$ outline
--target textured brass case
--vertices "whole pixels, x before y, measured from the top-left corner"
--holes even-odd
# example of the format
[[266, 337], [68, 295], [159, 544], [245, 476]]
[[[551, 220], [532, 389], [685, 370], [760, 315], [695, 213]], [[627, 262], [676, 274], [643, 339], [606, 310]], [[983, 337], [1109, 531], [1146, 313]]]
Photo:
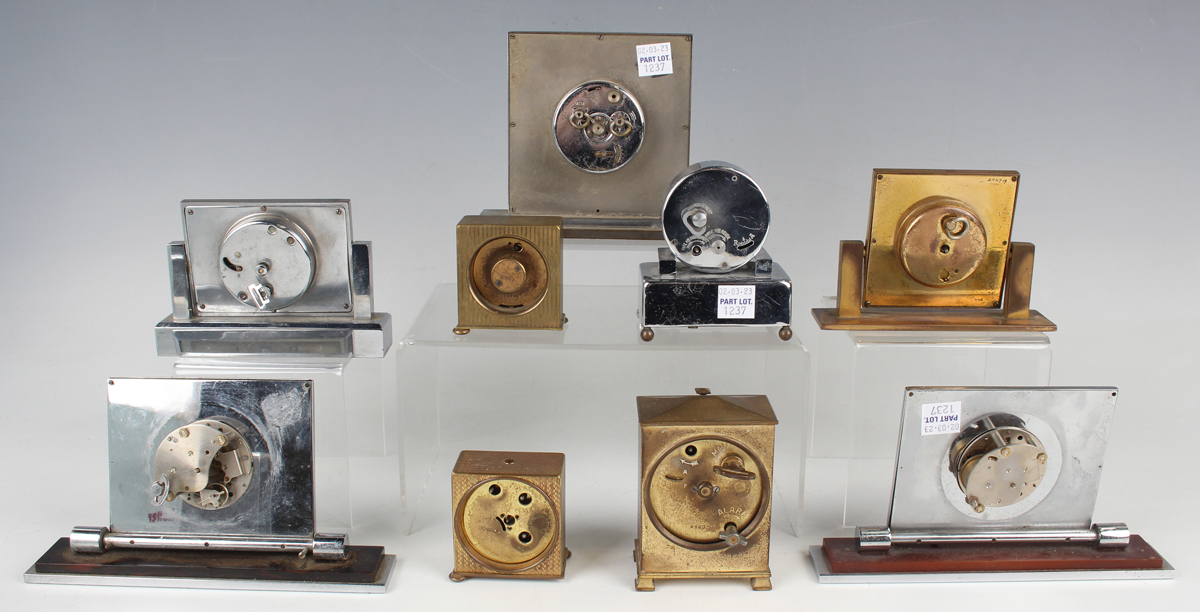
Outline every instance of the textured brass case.
[[[692, 35], [682, 34], [639, 34], [532, 32], [509, 33], [509, 209], [512, 214], [559, 215], [568, 219], [568, 238], [621, 238], [661, 240], [660, 214], [663, 188], [689, 163]], [[637, 137], [636, 147], [615, 161], [584, 169], [572, 161], [555, 141], [561, 130], [578, 131], [565, 124], [565, 114], [555, 112], [565, 103], [568, 107], [581, 86], [595, 86], [602, 92], [620, 92], [613, 98], [597, 94], [597, 107], [587, 110], [608, 113], [622, 108], [633, 116], [634, 131], [628, 136], [614, 128], [619, 141]], [[673, 60], [673, 73], [650, 77], [639, 77], [636, 45], [670, 43]]]
[[467, 334], [472, 328], [561, 330], [566, 320], [562, 312], [562, 217], [481, 215], [464, 217], [457, 227], [458, 308], [459, 316], [455, 334]]
[[813, 308], [813, 315], [822, 329], [940, 331], [1054, 331], [1057, 326], [1029, 306], [1034, 248], [1030, 243], [1011, 242], [1011, 230], [1020, 175], [1011, 171], [910, 170], [877, 169], [872, 172], [873, 187], [867, 242], [842, 241], [840, 254], [837, 308]]
[[[865, 266], [863, 297], [865, 306], [999, 308], [1019, 178], [1016, 172], [978, 171], [875, 170]], [[963, 218], [970, 232], [956, 240], [947, 238], [948, 232], [935, 231], [943, 217]], [[922, 269], [915, 273], [906, 264], [919, 261]], [[941, 271], [947, 274], [945, 283], [936, 275]], [[964, 250], [974, 251], [964, 257]]]
[[570, 551], [566, 549], [563, 504], [564, 455], [560, 453], [462, 451], [452, 472], [452, 501], [455, 567], [449, 578], [457, 582], [469, 577], [495, 577], [545, 579], [562, 578]]
[[639, 497], [639, 524], [634, 553], [637, 569], [636, 590], [653, 591], [655, 579], [710, 578], [750, 578], [753, 590], [770, 590], [769, 550], [775, 426], [778, 422], [767, 398], [760, 395], [736, 396], [709, 395], [708, 389], [697, 389], [697, 395], [637, 397], [640, 427], [641, 483]]

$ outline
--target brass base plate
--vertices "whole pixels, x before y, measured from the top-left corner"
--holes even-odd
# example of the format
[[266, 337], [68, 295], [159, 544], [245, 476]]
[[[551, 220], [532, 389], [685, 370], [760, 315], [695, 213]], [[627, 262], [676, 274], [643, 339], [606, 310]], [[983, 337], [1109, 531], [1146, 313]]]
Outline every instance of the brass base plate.
[[637, 591], [651, 591], [655, 590], [654, 580], [673, 579], [750, 579], [753, 590], [760, 591], [771, 590], [770, 572], [757, 572], [716, 571], [712, 572], [694, 572], [660, 573], [639, 572], [635, 583]]
[[980, 310], [976, 309], [953, 310], [939, 309], [891, 309], [872, 311], [864, 309], [859, 317], [838, 317], [838, 308], [816, 308], [811, 311], [821, 330], [884, 331], [993, 331], [1016, 332], [1049, 332], [1057, 330], [1057, 325], [1035, 310], [1030, 310], [1028, 318], [1022, 319], [1006, 318], [1001, 309]]

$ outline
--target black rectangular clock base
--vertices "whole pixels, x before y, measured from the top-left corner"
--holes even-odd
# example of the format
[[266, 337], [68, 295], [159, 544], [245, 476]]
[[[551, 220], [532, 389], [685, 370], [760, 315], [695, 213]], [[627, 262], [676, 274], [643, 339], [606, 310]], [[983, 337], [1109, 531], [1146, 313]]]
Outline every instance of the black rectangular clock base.
[[641, 264], [642, 286], [641, 321], [645, 338], [645, 328], [662, 327], [739, 326], [790, 326], [791, 314], [792, 282], [782, 267], [767, 258], [762, 258], [736, 271], [726, 274], [696, 272], [680, 262], [650, 262]]

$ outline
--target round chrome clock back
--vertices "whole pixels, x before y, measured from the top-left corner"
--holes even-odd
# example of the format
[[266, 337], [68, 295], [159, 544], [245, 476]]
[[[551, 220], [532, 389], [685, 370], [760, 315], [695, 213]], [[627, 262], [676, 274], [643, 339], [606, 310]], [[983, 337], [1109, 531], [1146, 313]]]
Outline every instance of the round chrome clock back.
[[572, 90], [563, 98], [555, 112], [553, 128], [557, 148], [567, 161], [579, 169], [593, 173], [605, 173], [619, 169], [630, 161], [640, 149], [646, 129], [645, 119], [638, 101], [622, 86], [611, 81], [598, 80], [585, 83]]
[[685, 264], [700, 271], [720, 273], [731, 272], [752, 261], [763, 246], [770, 221], [769, 205], [758, 185], [741, 168], [725, 162], [709, 161], [692, 165], [674, 179], [667, 190], [662, 213], [662, 221], [664, 237], [675, 256]]
[[219, 267], [223, 283], [228, 291], [240, 301], [261, 311], [277, 311], [293, 303], [305, 293], [313, 283], [316, 269], [315, 250], [307, 234], [300, 226], [281, 216], [268, 214], [254, 214], [241, 219], [229, 229], [221, 246]]

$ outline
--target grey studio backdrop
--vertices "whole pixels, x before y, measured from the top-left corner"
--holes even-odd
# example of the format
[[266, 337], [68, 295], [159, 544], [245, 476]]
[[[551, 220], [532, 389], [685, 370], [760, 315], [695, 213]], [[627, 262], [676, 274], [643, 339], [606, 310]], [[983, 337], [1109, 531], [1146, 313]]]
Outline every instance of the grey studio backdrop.
[[[160, 609], [167, 604], [222, 602], [261, 609], [649, 609], [834, 608], [953, 609], [1017, 595], [1030, 605], [1095, 610], [1195, 602], [1200, 555], [1191, 525], [1200, 500], [1190, 468], [1200, 407], [1194, 385], [1200, 340], [1195, 169], [1199, 164], [1200, 4], [1192, 2], [863, 3], [571, 2], [274, 3], [168, 2], [4, 2], [0, 4], [0, 321], [0, 425], [5, 503], [0, 504], [0, 595], [7, 609]], [[634, 475], [605, 473], [590, 449], [567, 449], [567, 487], [603, 487], [628, 498], [629, 515], [575, 520], [568, 502], [568, 544], [575, 552], [564, 581], [451, 581], [449, 518], [405, 537], [384, 506], [369, 514], [359, 543], [384, 544], [401, 560], [390, 591], [382, 596], [194, 592], [24, 585], [20, 574], [74, 524], [103, 524], [106, 514], [105, 377], [170, 374], [170, 360], [154, 355], [151, 326], [169, 312], [164, 245], [183, 236], [177, 203], [184, 198], [350, 198], [356, 239], [374, 241], [376, 309], [392, 313], [400, 339], [435, 285], [454, 281], [454, 225], [461, 216], [507, 204], [507, 36], [509, 30], [681, 32], [695, 34], [691, 160], [722, 159], [741, 165], [764, 187], [774, 216], [768, 249], [796, 281], [796, 338], [815, 348], [817, 333], [807, 310], [835, 291], [837, 241], [864, 237], [873, 167], [1013, 169], [1023, 173], [1013, 237], [1038, 245], [1032, 305], [1055, 321], [1053, 384], [1118, 386], [1121, 390], [1096, 517], [1129, 523], [1179, 569], [1175, 581], [867, 587], [817, 586], [805, 550], [824, 533], [773, 537], [774, 592], [753, 594], [743, 582], [664, 582], [653, 595], [633, 592]], [[565, 262], [567, 284], [629, 285], [655, 245], [633, 248], [568, 247]]]

